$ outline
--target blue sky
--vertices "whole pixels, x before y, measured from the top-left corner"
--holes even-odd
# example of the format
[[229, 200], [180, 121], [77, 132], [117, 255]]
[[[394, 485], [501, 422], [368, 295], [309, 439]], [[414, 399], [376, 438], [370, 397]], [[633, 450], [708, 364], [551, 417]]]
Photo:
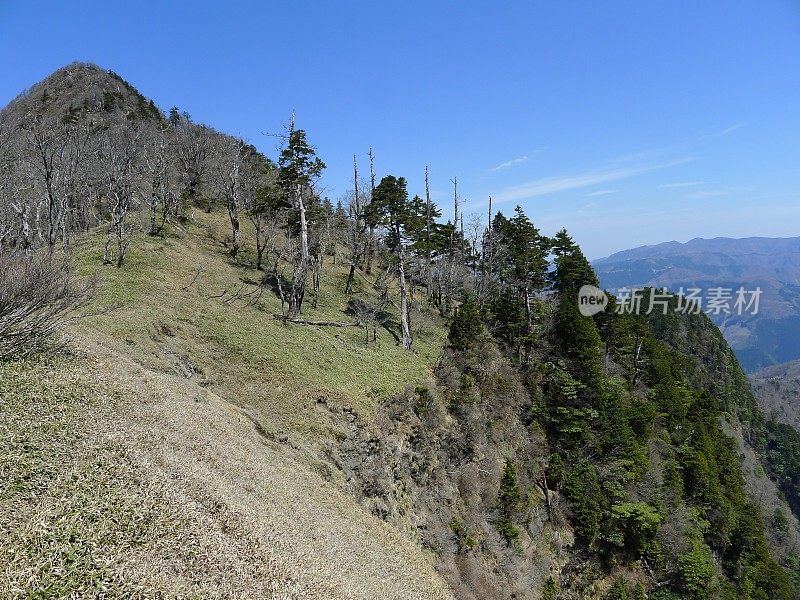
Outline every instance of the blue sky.
[[429, 164], [434, 198], [452, 214], [451, 178], [457, 176], [466, 214], [483, 214], [490, 193], [497, 209], [509, 212], [519, 203], [546, 234], [565, 225], [591, 258], [638, 245], [697, 237], [800, 236], [800, 0], [678, 2], [341, 2], [0, 2], [0, 106], [63, 64], [76, 60], [91, 61], [119, 73], [164, 109], [176, 104], [198, 120], [245, 138], [274, 157], [275, 139], [263, 134], [279, 131], [293, 110], [328, 167], [322, 182], [334, 201], [349, 188], [354, 152], [366, 173], [368, 146], [374, 146], [377, 173], [406, 176], [411, 193], [422, 193], [424, 166]]

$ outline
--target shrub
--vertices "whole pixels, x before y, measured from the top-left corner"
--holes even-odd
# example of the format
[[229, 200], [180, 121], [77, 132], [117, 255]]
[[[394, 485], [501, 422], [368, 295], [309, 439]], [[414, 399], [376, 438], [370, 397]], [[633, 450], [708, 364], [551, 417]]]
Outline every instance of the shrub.
[[551, 575], [545, 582], [543, 587], [542, 594], [542, 600], [555, 600], [558, 593], [558, 589], [554, 579]]
[[613, 505], [611, 509], [611, 525], [619, 536], [618, 540], [614, 539], [623, 549], [637, 557], [644, 554], [649, 550], [653, 549], [654, 541], [662, 517], [654, 507], [644, 502], [624, 502]]
[[776, 507], [771, 520], [772, 527], [774, 528], [780, 539], [784, 539], [789, 531], [789, 522], [783, 510], [779, 507]]
[[628, 600], [628, 586], [626, 580], [623, 578], [619, 578], [613, 584], [605, 596], [604, 600]]
[[509, 544], [519, 550], [519, 529], [514, 523], [517, 513], [524, 508], [523, 496], [519, 484], [516, 468], [512, 463], [506, 461], [501, 480], [497, 503], [499, 515], [495, 523], [496, 528]]
[[0, 360], [51, 350], [56, 347], [56, 335], [61, 328], [74, 317], [76, 309], [84, 305], [91, 298], [94, 287], [93, 281], [81, 284], [74, 282], [65, 262], [49, 257], [32, 257], [19, 255], [0, 257]]
[[713, 557], [709, 548], [701, 540], [694, 540], [690, 552], [684, 554], [678, 558], [678, 569], [681, 589], [685, 598], [695, 600], [704, 600], [711, 597], [715, 588], [713, 581], [715, 573]]
[[673, 591], [667, 588], [661, 588], [653, 591], [649, 596], [650, 600], [682, 600], [682, 597]]
[[647, 600], [647, 594], [646, 590], [644, 586], [641, 582], [637, 582], [634, 587], [632, 596], [633, 600]]

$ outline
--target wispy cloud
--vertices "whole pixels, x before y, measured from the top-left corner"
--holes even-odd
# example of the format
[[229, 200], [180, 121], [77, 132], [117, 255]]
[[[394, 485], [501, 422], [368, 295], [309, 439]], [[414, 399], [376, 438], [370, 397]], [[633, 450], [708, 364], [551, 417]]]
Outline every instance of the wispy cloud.
[[716, 189], [718, 190], [704, 190], [691, 193], [686, 195], [686, 199], [695, 200], [702, 199], [711, 198], [729, 195], [732, 191], [728, 190]]
[[524, 156], [518, 157], [508, 161], [500, 164], [490, 169], [490, 172], [494, 172], [504, 170], [524, 163], [528, 161], [529, 157], [526, 155]]
[[702, 140], [722, 137], [740, 129], [745, 126], [743, 123], [736, 123], [719, 131], [706, 134], [702, 135], [697, 138], [698, 140]]
[[590, 197], [601, 196], [615, 193], [619, 190], [610, 189], [606, 189], [608, 190], [600, 190], [587, 194], [587, 197]]
[[572, 176], [543, 178], [507, 188], [494, 196], [497, 203], [519, 201], [553, 193], [588, 187], [604, 183], [626, 179], [648, 172], [658, 170], [685, 163], [693, 159], [685, 158], [657, 164], [644, 165], [613, 169], [598, 170]]
[[755, 192], [755, 188], [751, 186], [719, 186], [719, 187], [703, 190], [699, 190], [689, 193], [684, 197], [688, 200], [696, 200], [735, 195], [745, 192], [751, 194]]
[[710, 182], [705, 181], [688, 181], [684, 182], [678, 182], [659, 185], [658, 187], [664, 189], [681, 188], [692, 187], [709, 184]]

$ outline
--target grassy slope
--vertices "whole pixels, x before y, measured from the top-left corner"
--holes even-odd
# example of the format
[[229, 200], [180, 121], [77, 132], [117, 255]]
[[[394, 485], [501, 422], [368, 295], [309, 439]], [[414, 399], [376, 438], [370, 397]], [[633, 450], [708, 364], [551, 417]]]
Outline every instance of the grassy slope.
[[[314, 405], [320, 398], [345, 405], [369, 418], [375, 405], [399, 392], [405, 385], [426, 378], [439, 354], [445, 335], [440, 323], [428, 315], [416, 315], [419, 328], [412, 353], [405, 352], [386, 329], [380, 332], [377, 343], [365, 348], [362, 329], [283, 325], [272, 317], [281, 310], [276, 295], [265, 292], [255, 307], [247, 305], [247, 300], [224, 302], [246, 280], [255, 281], [260, 278], [247, 251], [233, 264], [218, 241], [228, 235], [228, 221], [222, 214], [198, 214], [199, 223], [165, 240], [140, 237], [131, 245], [126, 265], [120, 270], [100, 266], [103, 237], [90, 236], [76, 246], [76, 261], [81, 274], [101, 274], [99, 306], [120, 302], [121, 308], [108, 315], [96, 317], [81, 325], [83, 333], [99, 332], [127, 345], [127, 351], [145, 366], [155, 369], [197, 370], [199, 379], [229, 400], [254, 411], [265, 430], [311, 433], [318, 428]], [[317, 310], [307, 304], [303, 315], [306, 319], [345, 321], [344, 268], [333, 268], [328, 256]], [[374, 294], [362, 280], [360, 296]], [[222, 299], [208, 298], [228, 291]], [[247, 293], [256, 287], [244, 284]], [[245, 225], [244, 240], [250, 239]], [[199, 268], [200, 274], [189, 287]]]
[[[375, 404], [428, 375], [443, 342], [444, 330], [431, 316], [417, 315], [422, 327], [414, 354], [405, 353], [385, 330], [376, 344], [364, 347], [361, 330], [283, 325], [271, 318], [281, 305], [266, 293], [256, 307], [207, 298], [233, 286], [241, 278], [258, 279], [255, 270], [231, 263], [214, 239], [224, 237], [226, 221], [219, 215], [202, 215], [202, 222], [165, 240], [137, 237], [131, 245], [128, 264], [121, 270], [100, 266], [103, 236], [90, 236], [78, 242], [74, 256], [80, 274], [100, 274], [98, 305], [120, 304], [116, 311], [83, 320], [69, 331], [78, 357], [0, 365], [0, 535], [8, 540], [0, 557], [0, 596], [81, 597], [107, 591], [111, 596], [153, 597], [155, 589], [169, 596], [301, 598], [446, 598], [449, 594], [420, 551], [378, 519], [364, 513], [314, 461], [308, 449], [323, 443], [335, 420], [330, 416], [344, 407], [370, 419]], [[319, 309], [307, 311], [306, 318], [344, 320], [341, 271], [325, 273]]]

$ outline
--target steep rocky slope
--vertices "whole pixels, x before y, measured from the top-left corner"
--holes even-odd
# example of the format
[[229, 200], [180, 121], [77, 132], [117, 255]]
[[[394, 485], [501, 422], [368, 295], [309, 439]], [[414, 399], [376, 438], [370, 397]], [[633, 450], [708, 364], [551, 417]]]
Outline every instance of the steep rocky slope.
[[[214, 214], [204, 228], [194, 224], [183, 240], [161, 241], [140, 237], [127, 270], [104, 269], [98, 260], [103, 238], [88, 237], [75, 251], [81, 270], [101, 273], [98, 307], [117, 306], [112, 312], [80, 321], [67, 334], [71, 356], [44, 363], [9, 364], [0, 373], [2, 436], [0, 523], [9, 541], [0, 560], [0, 590], [15, 597], [38, 591], [56, 597], [93, 595], [106, 588], [113, 597], [167, 596], [310, 598], [448, 598], [451, 594], [422, 550], [408, 539], [357, 505], [328, 468], [315, 459], [317, 448], [348, 422], [331, 410], [354, 412], [374, 394], [386, 398], [394, 392], [392, 376], [411, 379], [426, 370], [424, 354], [413, 362], [396, 361], [396, 372], [385, 368], [384, 382], [361, 371], [344, 386], [342, 373], [331, 367], [322, 377], [311, 378], [311, 362], [373, 352], [388, 364], [396, 348], [386, 340], [364, 350], [359, 331], [342, 339], [338, 332], [280, 325], [272, 319], [271, 302], [246, 309], [207, 297], [218, 286], [237, 281], [235, 270], [207, 237], [221, 221]], [[204, 270], [191, 290], [186, 290], [197, 264]], [[339, 367], [348, 370], [353, 364], [341, 359]]]
[[766, 368], [752, 374], [750, 378], [755, 393], [765, 414], [769, 416], [775, 416], [778, 420], [794, 427], [800, 429], [800, 361], [794, 361]]
[[73, 63], [58, 70], [37, 84], [22, 92], [0, 112], [0, 121], [11, 125], [27, 117], [35, 116], [62, 119], [69, 115], [83, 119], [88, 118], [100, 123], [123, 122], [157, 122], [165, 120], [161, 110], [119, 75], [89, 63]]
[[[602, 598], [621, 580], [648, 588], [656, 581], [646, 562], [606, 563], [598, 546], [576, 537], [574, 497], [554, 479], [555, 422], [543, 417], [561, 402], [558, 389], [577, 385], [556, 360], [553, 327], [557, 307], [547, 300], [541, 307], [540, 367], [526, 375], [488, 337], [468, 351], [445, 350], [442, 324], [432, 315], [418, 314], [420, 352], [408, 356], [385, 331], [367, 347], [360, 331], [283, 325], [271, 318], [279, 300], [266, 294], [254, 305], [214, 297], [252, 281], [246, 252], [236, 265], [216, 248], [226, 226], [220, 214], [211, 214], [164, 239], [134, 238], [127, 269], [101, 266], [102, 236], [88, 236], [75, 247], [78, 272], [101, 274], [97, 307], [117, 305], [114, 311], [82, 320], [69, 331], [76, 357], [61, 363], [7, 366], [2, 374], [5, 457], [26, 456], [4, 462], [3, 526], [13, 540], [3, 569], [7, 590], [79, 590], [107, 586], [120, 594], [147, 595], [147, 590], [226, 597], [420, 598], [455, 597], [538, 598], [554, 585], [562, 598]], [[683, 385], [715, 394], [726, 414], [725, 429], [740, 444], [749, 499], [761, 507], [774, 555], [789, 566], [797, 552], [796, 522], [746, 441], [756, 444], [758, 415], [745, 379], [723, 339], [707, 318], [653, 317], [647, 326], [659, 342], [685, 358]], [[665, 489], [663, 465], [670, 455], [669, 443], [659, 442], [646, 446], [648, 470], [632, 478], [611, 461], [604, 476], [629, 487], [622, 495], [635, 502], [655, 502], [652, 489]], [[345, 268], [334, 268], [312, 318], [340, 318], [348, 303], [340, 291]], [[510, 486], [524, 499], [507, 530], [501, 529], [503, 489]], [[638, 394], [666, 393], [656, 372]], [[625, 373], [624, 355], [608, 355], [610, 372]], [[772, 527], [772, 516], [779, 508], [789, 526]], [[516, 471], [509, 485], [508, 464]], [[653, 348], [650, 361], [662, 356]]]

